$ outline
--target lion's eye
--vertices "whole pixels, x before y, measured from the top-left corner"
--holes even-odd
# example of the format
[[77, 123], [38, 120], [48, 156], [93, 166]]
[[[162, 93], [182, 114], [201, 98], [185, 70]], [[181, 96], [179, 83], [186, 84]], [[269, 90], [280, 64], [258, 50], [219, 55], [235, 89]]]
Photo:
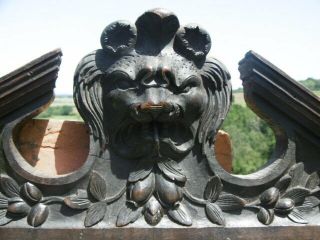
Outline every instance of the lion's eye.
[[130, 78], [128, 74], [118, 71], [120, 72], [114, 72], [111, 77], [116, 88], [119, 89], [124, 90], [132, 88], [136, 87], [135, 86], [134, 81]]
[[180, 88], [181, 92], [185, 92], [183, 93], [189, 92], [192, 88], [197, 87], [200, 85], [200, 79], [197, 77], [193, 76], [191, 77], [190, 77], [186, 80], [184, 82], [181, 86]]

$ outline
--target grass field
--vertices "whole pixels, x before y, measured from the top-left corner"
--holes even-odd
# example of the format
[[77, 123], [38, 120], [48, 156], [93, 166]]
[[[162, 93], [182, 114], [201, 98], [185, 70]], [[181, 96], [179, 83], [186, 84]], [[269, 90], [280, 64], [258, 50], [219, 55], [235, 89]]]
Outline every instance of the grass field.
[[54, 101], [51, 106], [60, 106], [67, 105], [74, 106], [73, 98], [70, 94], [70, 96], [56, 96]]

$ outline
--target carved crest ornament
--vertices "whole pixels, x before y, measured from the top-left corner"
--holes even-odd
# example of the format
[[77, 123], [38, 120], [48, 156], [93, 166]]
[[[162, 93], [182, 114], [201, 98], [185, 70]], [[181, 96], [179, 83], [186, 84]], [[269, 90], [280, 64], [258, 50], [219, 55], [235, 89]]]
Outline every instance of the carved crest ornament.
[[[74, 99], [76, 107], [89, 129], [88, 153], [84, 162], [80, 167], [68, 173], [51, 176], [33, 168], [25, 159], [19, 148], [18, 135], [26, 122], [43, 110], [53, 98], [53, 89], [61, 59], [61, 50], [55, 50], [21, 69], [0, 79], [0, 95], [5, 94], [0, 103], [0, 118], [2, 125], [2, 159], [6, 163], [7, 171], [0, 176], [0, 228], [49, 226], [100, 228], [122, 227], [128, 225], [134, 227], [171, 226], [171, 221], [177, 225], [214, 227], [219, 226], [259, 226], [273, 224], [278, 226], [314, 223], [319, 214], [319, 132], [319, 99], [270, 63], [254, 52], [249, 52], [241, 62], [239, 68], [248, 106], [273, 128], [277, 141], [274, 153], [267, 165], [255, 173], [247, 175], [234, 175], [225, 171], [216, 160], [214, 146], [217, 134], [228, 112], [231, 102], [231, 85], [229, 72], [219, 60], [208, 56], [212, 43], [208, 32], [196, 24], [180, 25], [178, 18], [171, 12], [161, 9], [146, 11], [134, 24], [126, 21], [115, 21], [104, 29], [100, 39], [102, 48], [88, 54], [80, 62], [74, 75]], [[31, 83], [29, 93], [23, 85], [27, 80]], [[24, 81], [12, 81], [19, 73]], [[16, 86], [16, 92], [9, 92], [10, 87]], [[14, 106], [13, 100], [22, 104]]]

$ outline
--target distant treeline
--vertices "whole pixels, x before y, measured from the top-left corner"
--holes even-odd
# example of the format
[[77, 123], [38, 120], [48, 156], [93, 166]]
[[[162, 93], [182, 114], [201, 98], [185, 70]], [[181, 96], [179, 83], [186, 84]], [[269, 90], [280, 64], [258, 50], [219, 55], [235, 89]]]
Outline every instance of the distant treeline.
[[[312, 91], [320, 91], [320, 79], [308, 78], [309, 79], [298, 81], [298, 82], [307, 88]], [[233, 93], [241, 93], [243, 92], [243, 88], [240, 88], [233, 90]]]

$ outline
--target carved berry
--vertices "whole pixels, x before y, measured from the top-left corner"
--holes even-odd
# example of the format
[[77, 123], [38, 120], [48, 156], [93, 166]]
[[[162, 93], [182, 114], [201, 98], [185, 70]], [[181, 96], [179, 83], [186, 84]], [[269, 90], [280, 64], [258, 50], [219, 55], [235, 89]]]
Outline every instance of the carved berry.
[[163, 175], [157, 173], [156, 178], [156, 190], [159, 198], [162, 203], [169, 206], [173, 206], [177, 204], [178, 202], [182, 200], [183, 195], [182, 191], [180, 187], [176, 185], [176, 183], [170, 180], [166, 179]]
[[8, 207], [7, 211], [14, 214], [21, 215], [26, 215], [28, 214], [30, 210], [30, 206], [23, 201], [18, 201], [20, 202], [14, 202], [9, 204]]
[[146, 178], [142, 180], [140, 180], [134, 183], [129, 186], [129, 196], [130, 200], [132, 200], [137, 203], [142, 203], [148, 200], [153, 193], [155, 186], [155, 178], [153, 173], [149, 173], [151, 174]]
[[49, 214], [49, 210], [48, 207], [43, 204], [39, 203], [32, 208], [28, 216], [27, 220], [28, 224], [35, 227], [39, 226], [45, 222]]
[[274, 208], [277, 213], [283, 214], [287, 214], [291, 212], [294, 208], [294, 201], [292, 199], [286, 198], [282, 198], [284, 199], [280, 199], [275, 206], [275, 208]]
[[28, 182], [24, 184], [23, 184], [20, 191], [22, 195], [23, 196], [28, 200], [34, 202], [39, 202], [42, 198], [42, 194], [40, 190], [34, 185]]
[[274, 187], [272, 187], [268, 189], [261, 194], [260, 197], [261, 204], [265, 206], [269, 206], [274, 204], [278, 201], [280, 194], [278, 189]]

